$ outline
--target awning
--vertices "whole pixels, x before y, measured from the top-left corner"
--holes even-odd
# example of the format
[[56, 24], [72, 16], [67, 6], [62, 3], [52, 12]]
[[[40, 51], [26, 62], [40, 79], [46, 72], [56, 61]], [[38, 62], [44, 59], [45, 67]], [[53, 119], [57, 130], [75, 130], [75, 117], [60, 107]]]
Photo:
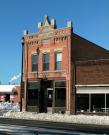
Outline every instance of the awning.
[[100, 86], [77, 86], [76, 89], [76, 93], [79, 94], [105, 94], [105, 93], [109, 94], [109, 86], [105, 86], [107, 87], [103, 86], [102, 87]]
[[0, 85], [0, 93], [12, 93], [16, 91], [16, 89], [15, 85]]

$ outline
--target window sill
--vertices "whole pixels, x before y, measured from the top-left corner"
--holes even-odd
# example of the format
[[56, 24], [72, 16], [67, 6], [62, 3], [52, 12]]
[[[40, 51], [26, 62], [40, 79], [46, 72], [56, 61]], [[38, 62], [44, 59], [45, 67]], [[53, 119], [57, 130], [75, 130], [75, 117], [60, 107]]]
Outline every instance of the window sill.
[[54, 70], [54, 72], [62, 72], [64, 70]]
[[[44, 73], [57, 72], [62, 72], [66, 70], [50, 70], [48, 71], [38, 71], [39, 74], [40, 73]], [[34, 74], [37, 73], [37, 70], [36, 72], [27, 72], [31, 74], [32, 73]]]

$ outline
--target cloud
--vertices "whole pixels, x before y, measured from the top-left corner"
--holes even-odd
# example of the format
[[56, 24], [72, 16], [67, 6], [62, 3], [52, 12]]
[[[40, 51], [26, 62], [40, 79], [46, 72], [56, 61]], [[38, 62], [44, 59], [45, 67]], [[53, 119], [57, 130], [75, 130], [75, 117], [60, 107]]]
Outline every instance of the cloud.
[[10, 80], [9, 82], [11, 82], [15, 80], [17, 80], [21, 77], [21, 73], [17, 74], [19, 75], [14, 75]]

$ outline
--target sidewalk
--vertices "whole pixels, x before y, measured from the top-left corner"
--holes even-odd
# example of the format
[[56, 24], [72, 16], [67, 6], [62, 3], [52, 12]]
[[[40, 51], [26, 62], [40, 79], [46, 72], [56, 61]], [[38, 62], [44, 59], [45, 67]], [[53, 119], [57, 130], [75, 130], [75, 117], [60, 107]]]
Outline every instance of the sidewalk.
[[99, 125], [109, 125], [109, 116], [105, 116], [89, 115], [73, 115], [63, 114], [59, 114], [53, 113], [55, 114], [48, 113], [44, 113], [28, 112], [12, 112], [8, 111], [10, 112], [4, 113], [2, 117], [5, 118], [23, 119], [30, 120], [46, 121], [57, 122], [71, 123], [84, 124]]

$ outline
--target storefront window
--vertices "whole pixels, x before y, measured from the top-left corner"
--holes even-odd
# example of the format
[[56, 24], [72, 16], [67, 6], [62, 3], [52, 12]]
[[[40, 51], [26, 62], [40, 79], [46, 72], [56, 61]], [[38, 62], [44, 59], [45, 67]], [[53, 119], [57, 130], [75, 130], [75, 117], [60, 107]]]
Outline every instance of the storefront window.
[[77, 112], [88, 112], [89, 110], [89, 94], [78, 94], [76, 97], [76, 108]]
[[55, 102], [55, 106], [58, 107], [64, 107], [65, 105], [66, 91], [66, 89], [64, 88], [56, 88], [55, 91], [55, 100], [56, 98]]
[[66, 82], [64, 81], [56, 81], [55, 84], [55, 106], [58, 107], [65, 107], [66, 97]]
[[40, 88], [40, 83], [38, 82], [28, 82], [28, 86], [27, 97], [27, 105], [30, 106], [38, 106], [39, 99], [39, 95], [38, 97], [39, 93], [40, 92], [38, 92]]
[[34, 106], [38, 105], [38, 89], [32, 89], [28, 90], [28, 106]]
[[55, 82], [55, 87], [66, 87], [66, 82], [64, 81], [59, 81]]
[[76, 97], [76, 111], [79, 112], [91, 112], [95, 113], [98, 112], [102, 113], [105, 112], [109, 112], [109, 108], [108, 110], [109, 106], [109, 94], [104, 95], [106, 94], [77, 94]]
[[106, 112], [108, 112], [109, 114], [109, 94], [106, 94]]
[[91, 112], [105, 112], [105, 94], [91, 94]]

